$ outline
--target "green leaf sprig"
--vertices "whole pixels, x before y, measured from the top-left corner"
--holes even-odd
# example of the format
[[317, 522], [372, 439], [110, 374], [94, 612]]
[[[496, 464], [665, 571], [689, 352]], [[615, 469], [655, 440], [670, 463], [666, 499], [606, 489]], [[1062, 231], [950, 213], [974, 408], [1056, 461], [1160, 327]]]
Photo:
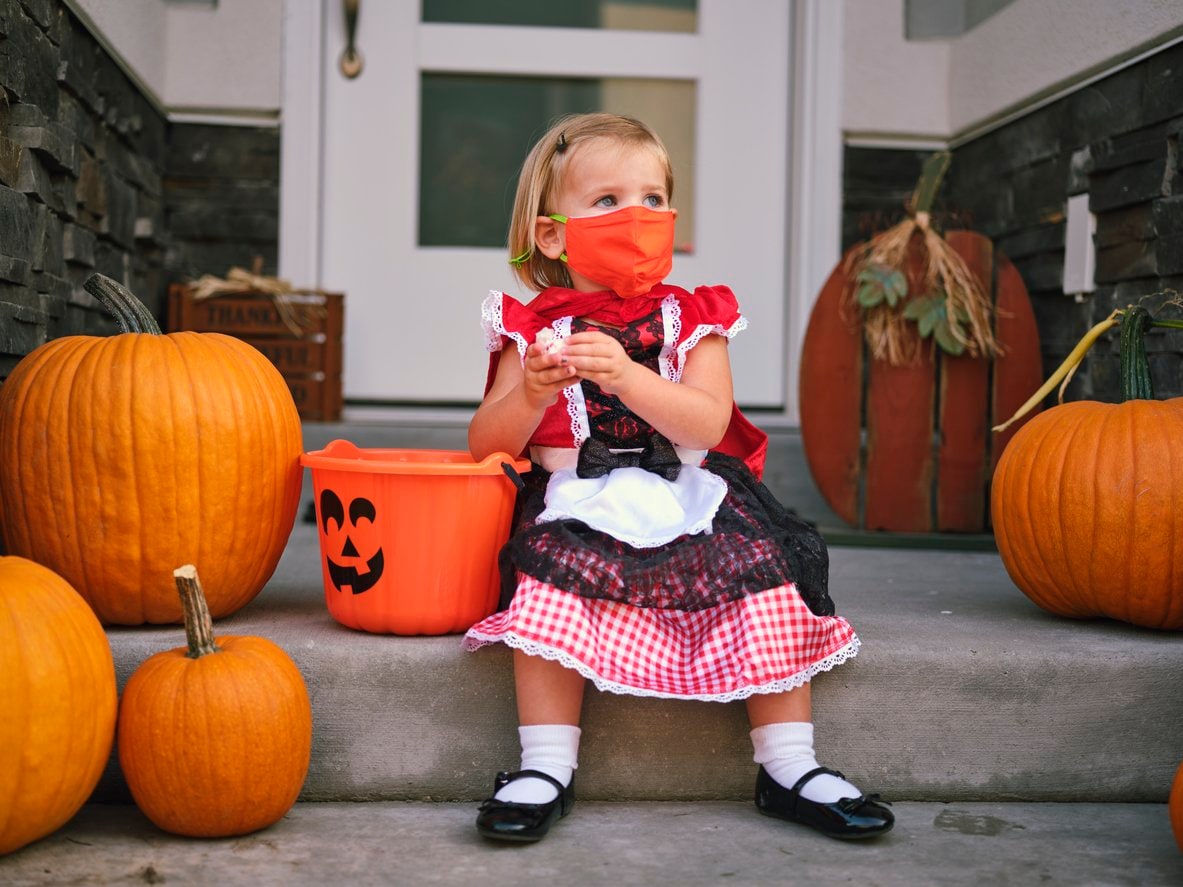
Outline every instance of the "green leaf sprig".
[[928, 295], [915, 297], [906, 304], [903, 311], [904, 318], [917, 322], [919, 335], [923, 338], [932, 337], [941, 349], [950, 355], [959, 356], [964, 353], [967, 336], [964, 327], [970, 320], [969, 313], [960, 305], [955, 307], [953, 316], [949, 317], [947, 297], [942, 291]]
[[863, 268], [857, 275], [855, 296], [858, 304], [866, 312], [883, 304], [892, 309], [904, 302], [902, 316], [916, 323], [921, 338], [932, 338], [942, 350], [956, 357], [964, 353], [968, 336], [963, 326], [971, 321], [968, 312], [959, 305], [955, 308], [953, 318], [949, 316], [947, 295], [941, 291], [908, 299], [908, 285], [906, 277], [902, 271], [884, 264], [872, 263]]

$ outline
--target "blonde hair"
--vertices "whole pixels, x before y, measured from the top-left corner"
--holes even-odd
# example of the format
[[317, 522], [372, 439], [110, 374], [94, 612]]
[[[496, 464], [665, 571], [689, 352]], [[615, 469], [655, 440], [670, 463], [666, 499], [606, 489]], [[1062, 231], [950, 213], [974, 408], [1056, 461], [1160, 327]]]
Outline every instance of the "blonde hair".
[[673, 185], [672, 168], [668, 152], [656, 132], [639, 120], [621, 115], [597, 112], [569, 115], [556, 120], [533, 147], [524, 161], [519, 178], [509, 232], [508, 249], [515, 276], [527, 287], [539, 291], [551, 286], [571, 286], [565, 263], [547, 257], [536, 249], [534, 235], [537, 218], [553, 212], [552, 202], [560, 188], [566, 165], [571, 153], [580, 143], [599, 138], [611, 139], [622, 145], [653, 148], [664, 168], [667, 197], [672, 197]]

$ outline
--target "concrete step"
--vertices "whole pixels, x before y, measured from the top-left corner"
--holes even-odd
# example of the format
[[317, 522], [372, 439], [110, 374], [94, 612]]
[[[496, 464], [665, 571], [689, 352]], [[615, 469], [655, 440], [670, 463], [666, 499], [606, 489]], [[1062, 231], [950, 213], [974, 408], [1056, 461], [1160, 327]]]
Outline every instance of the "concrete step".
[[491, 884], [644, 885], [871, 884], [887, 887], [930, 885], [1038, 884], [1083, 887], [1124, 884], [1152, 887], [1183, 883], [1183, 858], [1172, 838], [1164, 804], [896, 803], [896, 829], [879, 840], [854, 845], [837, 843], [802, 827], [759, 816], [749, 802], [644, 803], [579, 803], [540, 845], [491, 845], [474, 831], [475, 805], [445, 803], [300, 803], [277, 825], [240, 839], [189, 840], [160, 833], [134, 807], [90, 805], [57, 833], [0, 860], [0, 882], [11, 885], [118, 883], [252, 885], [390, 884], [455, 885]]
[[[1165, 801], [1179, 759], [1183, 712], [1177, 678], [1183, 671], [1183, 645], [1176, 636], [1108, 622], [1072, 622], [1044, 614], [1011, 585], [996, 553], [833, 548], [830, 586], [840, 612], [852, 621], [864, 644], [860, 656], [813, 682], [819, 758], [891, 800], [964, 801]], [[309, 800], [475, 799], [486, 796], [493, 771], [517, 765], [517, 740], [510, 654], [500, 646], [465, 654], [457, 637], [395, 637], [354, 632], [333, 622], [324, 604], [316, 526], [298, 521], [275, 577], [253, 603], [215, 626], [219, 634], [259, 634], [273, 639], [291, 654], [308, 682], [314, 713], [313, 761], [302, 798]], [[586, 699], [580, 773], [581, 796], [589, 800], [744, 799], [752, 792], [753, 767], [743, 705], [644, 699], [591, 692]], [[178, 627], [110, 628], [120, 687], [146, 656], [184, 643]], [[128, 798], [113, 761], [96, 795], [103, 800]]]
[[[1176, 636], [1103, 621], [1080, 623], [1040, 612], [1013, 586], [995, 552], [831, 547], [831, 589], [840, 613], [850, 619], [864, 643], [859, 657], [813, 682], [818, 758], [891, 800], [948, 801], [1164, 802], [1181, 755], [1183, 645]], [[257, 634], [271, 638], [290, 652], [308, 682], [314, 713], [313, 760], [301, 799], [308, 801], [475, 799], [486, 797], [494, 771], [516, 766], [518, 751], [510, 653], [501, 646], [465, 654], [458, 636], [417, 638], [370, 635], [340, 627], [326, 611], [315, 525], [298, 520], [282, 560], [269, 585], [248, 607], [215, 625], [219, 634]], [[750, 797], [754, 770], [743, 705], [642, 699], [589, 692], [585, 703], [579, 793], [586, 800], [741, 800]], [[364, 447], [465, 448], [466, 416], [417, 422], [312, 424], [304, 427], [307, 450], [342, 436]], [[773, 429], [767, 483], [783, 502], [825, 525], [828, 510], [811, 485], [795, 431]], [[179, 627], [109, 629], [120, 688], [144, 658], [185, 641]], [[94, 796], [101, 801], [130, 800], [114, 757]]]

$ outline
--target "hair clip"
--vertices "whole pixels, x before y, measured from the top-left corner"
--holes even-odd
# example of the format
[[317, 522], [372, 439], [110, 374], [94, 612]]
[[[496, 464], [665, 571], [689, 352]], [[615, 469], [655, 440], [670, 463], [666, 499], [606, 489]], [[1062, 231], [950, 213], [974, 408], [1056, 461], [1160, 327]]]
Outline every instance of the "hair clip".
[[565, 131], [560, 133], [556, 146], [557, 153], [564, 153], [568, 147], [568, 143], [565, 137]]

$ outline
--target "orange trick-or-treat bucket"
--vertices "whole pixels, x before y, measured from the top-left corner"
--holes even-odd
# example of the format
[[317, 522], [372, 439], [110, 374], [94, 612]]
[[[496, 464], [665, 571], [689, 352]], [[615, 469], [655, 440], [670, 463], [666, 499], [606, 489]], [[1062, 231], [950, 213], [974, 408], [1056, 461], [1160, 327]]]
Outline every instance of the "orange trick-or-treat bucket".
[[335, 440], [324, 449], [303, 454], [300, 462], [311, 469], [327, 607], [334, 619], [348, 627], [372, 632], [405, 635], [437, 635], [462, 632], [494, 611], [499, 598], [498, 553], [508, 536], [517, 491], [509, 472], [529, 471], [529, 461], [495, 453], [478, 463], [464, 451], [400, 449], [362, 449], [345, 440]]

